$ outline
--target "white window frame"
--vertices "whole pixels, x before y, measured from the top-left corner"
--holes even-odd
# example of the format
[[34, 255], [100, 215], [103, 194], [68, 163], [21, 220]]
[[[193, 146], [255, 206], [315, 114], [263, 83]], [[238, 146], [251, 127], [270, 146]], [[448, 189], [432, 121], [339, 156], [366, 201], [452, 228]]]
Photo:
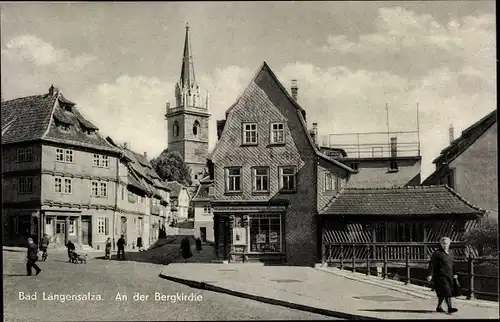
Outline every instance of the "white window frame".
[[[270, 190], [270, 171], [269, 167], [261, 167], [257, 166], [252, 168], [252, 180], [253, 184], [252, 187], [252, 191], [256, 193], [268, 193]], [[263, 190], [263, 189], [258, 190], [257, 188], [259, 179], [262, 180], [267, 180], [267, 189]], [[266, 170], [266, 175], [258, 174], [258, 170]], [[261, 188], [263, 185], [263, 181], [261, 181]]]
[[[284, 144], [285, 142], [285, 124], [282, 122], [274, 122], [270, 124], [270, 143], [273, 144]], [[281, 140], [278, 140], [279, 137], [281, 132]], [[280, 125], [283, 128], [279, 129]]]
[[54, 179], [54, 192], [57, 193], [62, 193], [63, 191], [63, 183], [62, 178], [56, 177]]
[[103, 235], [105, 234], [106, 230], [106, 218], [104, 217], [99, 217], [98, 216], [97, 221], [98, 234]]
[[33, 177], [29, 176], [25, 176], [23, 177], [19, 177], [18, 180], [18, 193], [22, 193], [20, 194], [27, 193], [32, 193], [33, 191]]
[[72, 179], [68, 178], [65, 178], [64, 181], [64, 194], [72, 194]]
[[[297, 190], [297, 170], [296, 166], [283, 166], [279, 167], [279, 188], [281, 192], [296, 192]], [[284, 181], [285, 177], [292, 177], [293, 179], [293, 189], [285, 189]], [[294, 169], [293, 170], [293, 174], [284, 174], [284, 170]]]
[[105, 168], [109, 168], [109, 157], [104, 155], [97, 154], [93, 154], [93, 167]]
[[64, 159], [65, 161], [63, 162], [69, 163], [73, 163], [74, 161], [73, 155], [74, 157], [74, 155], [72, 150], [70, 150], [66, 149], [64, 153]]
[[56, 161], [59, 162], [64, 162], [65, 158], [64, 157], [64, 149], [56, 148]]
[[56, 162], [69, 163], [74, 163], [74, 155], [73, 150], [58, 148], [56, 148]]
[[342, 185], [340, 175], [337, 173], [325, 172], [325, 191], [336, 191], [340, 190]]
[[[245, 145], [257, 145], [258, 143], [258, 123], [252, 122], [246, 122], [242, 123], [242, 144]], [[246, 139], [253, 139], [251, 138], [255, 139], [253, 141], [249, 141]], [[249, 134], [254, 133], [253, 137]], [[253, 130], [252, 127], [256, 127]]]
[[[249, 214], [248, 232], [250, 240], [247, 251], [253, 254], [278, 254], [283, 252], [283, 236], [284, 232], [282, 218], [282, 214]], [[270, 230], [270, 219], [279, 219], [279, 252], [264, 252], [252, 251], [251, 244], [252, 246], [251, 235], [252, 220], [256, 220], [259, 219], [259, 234], [261, 230], [260, 219], [269, 219], [269, 232]]]
[[204, 208], [204, 212], [202, 213], [206, 214], [210, 214], [211, 212], [211, 206], [209, 205], [205, 205]]
[[100, 167], [100, 155], [98, 154], [93, 154], [93, 166], [96, 167]]
[[[242, 167], [229, 167], [225, 169], [226, 192], [233, 193], [237, 193], [242, 191]], [[237, 191], [236, 189], [230, 190], [232, 181], [231, 183], [232, 178], [239, 178], [239, 188]], [[232, 170], [239, 170], [239, 175], [231, 175], [230, 172]], [[235, 188], [236, 186], [236, 179], [234, 179], [234, 183], [233, 184]]]
[[107, 198], [108, 194], [107, 193], [108, 187], [108, 183], [106, 182], [100, 182], [99, 187], [99, 196], [103, 198]]
[[19, 162], [28, 162], [33, 160], [33, 155], [31, 146], [26, 148], [21, 148], [17, 150], [16, 157], [16, 161]]

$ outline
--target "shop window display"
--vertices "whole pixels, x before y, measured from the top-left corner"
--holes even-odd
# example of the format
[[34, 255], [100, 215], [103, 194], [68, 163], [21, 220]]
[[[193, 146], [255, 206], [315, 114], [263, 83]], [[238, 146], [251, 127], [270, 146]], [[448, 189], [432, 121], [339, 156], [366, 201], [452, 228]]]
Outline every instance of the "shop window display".
[[276, 216], [255, 217], [251, 216], [250, 219], [250, 241], [251, 245], [250, 252], [266, 253], [281, 252], [281, 241], [282, 235], [280, 217]]

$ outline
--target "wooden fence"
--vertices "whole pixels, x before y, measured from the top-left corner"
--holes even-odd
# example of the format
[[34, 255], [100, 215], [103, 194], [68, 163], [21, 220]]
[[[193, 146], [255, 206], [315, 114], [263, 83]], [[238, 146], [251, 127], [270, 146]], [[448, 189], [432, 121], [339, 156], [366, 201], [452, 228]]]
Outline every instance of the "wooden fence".
[[[351, 268], [353, 272], [362, 268], [369, 276], [372, 272], [371, 268], [382, 267], [381, 278], [389, 278], [388, 267], [397, 267], [405, 269], [405, 276], [402, 277], [406, 284], [413, 282], [419, 282], [425, 285], [426, 281], [411, 276], [411, 269], [417, 267], [426, 268], [433, 252], [439, 247], [439, 243], [373, 243], [369, 244], [361, 243], [328, 243], [324, 244], [323, 262], [329, 266], [339, 267], [340, 269]], [[464, 292], [466, 291], [467, 299], [473, 299], [476, 294], [498, 299], [498, 293], [480, 291], [474, 288], [476, 279], [493, 279], [497, 281], [493, 282], [498, 285], [498, 276], [479, 274], [475, 272], [475, 268], [482, 268], [486, 266], [498, 265], [498, 258], [484, 257], [477, 256], [475, 251], [463, 243], [452, 243], [451, 248], [455, 257], [455, 266], [459, 268], [466, 265], [466, 271], [457, 271], [457, 275], [461, 276], [461, 280], [465, 279], [465, 283], [461, 283]]]

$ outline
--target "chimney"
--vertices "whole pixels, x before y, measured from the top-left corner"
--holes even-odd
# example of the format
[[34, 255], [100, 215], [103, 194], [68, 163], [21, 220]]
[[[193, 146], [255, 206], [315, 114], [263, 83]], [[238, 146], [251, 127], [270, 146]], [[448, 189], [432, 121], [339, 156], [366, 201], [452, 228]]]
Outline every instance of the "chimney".
[[390, 144], [391, 158], [396, 158], [397, 156], [397, 137], [391, 137], [390, 140]]
[[298, 89], [297, 80], [292, 80], [291, 89], [292, 98], [296, 101], [297, 101], [298, 95]]
[[129, 143], [125, 142], [124, 141], [123, 146], [126, 150], [128, 148], [128, 144]]
[[454, 128], [452, 124], [449, 127], [449, 143], [451, 144], [454, 140]]
[[312, 126], [313, 126], [312, 130], [314, 143], [317, 145], [318, 145], [318, 127], [317, 129], [318, 123], [313, 123]]
[[144, 152], [143, 154], [146, 159], [147, 159], [147, 152]]
[[170, 108], [170, 102], [167, 102], [166, 105], [166, 112], [167, 114]]

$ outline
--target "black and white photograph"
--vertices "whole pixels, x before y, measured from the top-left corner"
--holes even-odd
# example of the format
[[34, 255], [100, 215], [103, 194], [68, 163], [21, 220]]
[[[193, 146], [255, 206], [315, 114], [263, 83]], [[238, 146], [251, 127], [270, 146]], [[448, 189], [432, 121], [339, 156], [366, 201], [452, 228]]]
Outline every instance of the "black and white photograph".
[[496, 3], [492, 0], [448, 1], [270, 1], [48, 2], [0, 1], [0, 47], [3, 288], [4, 321], [206, 321], [229, 320], [499, 319], [497, 92]]

